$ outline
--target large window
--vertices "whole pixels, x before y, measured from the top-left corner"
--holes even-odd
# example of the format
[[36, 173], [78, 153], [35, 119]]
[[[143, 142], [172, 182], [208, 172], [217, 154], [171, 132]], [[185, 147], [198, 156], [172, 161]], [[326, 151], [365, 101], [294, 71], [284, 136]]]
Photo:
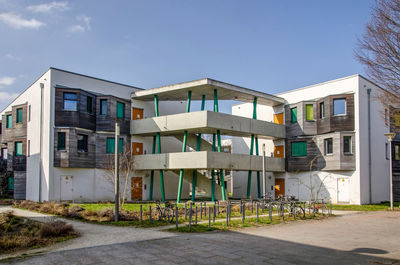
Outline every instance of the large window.
[[75, 111], [77, 110], [77, 95], [78, 94], [74, 93], [65, 92], [63, 96], [64, 96], [64, 104], [63, 106], [64, 110], [68, 110]]
[[22, 108], [18, 108], [16, 111], [16, 123], [22, 123], [23, 121], [23, 110]]
[[23, 155], [22, 146], [22, 142], [15, 142], [15, 155], [17, 156], [21, 156]]
[[[106, 148], [106, 153], [111, 154], [115, 153], [115, 138], [113, 138], [109, 137], [108, 139], [107, 137]], [[123, 153], [123, 138], [120, 138], [119, 141], [119, 153]]]
[[297, 122], [297, 107], [293, 108], [291, 108], [291, 122], [293, 123]]
[[400, 160], [400, 145], [396, 144], [394, 146], [394, 160]]
[[93, 98], [89, 96], [87, 96], [87, 103], [86, 108], [88, 113], [93, 113]]
[[331, 138], [326, 138], [328, 139], [324, 139], [324, 151], [325, 155], [333, 154], [333, 139]]
[[321, 119], [325, 118], [325, 109], [324, 102], [321, 102], [319, 105], [320, 114], [319, 118]]
[[314, 120], [313, 113], [313, 105], [311, 104], [307, 104], [306, 107], [306, 119], [307, 121], [311, 121]]
[[77, 147], [79, 152], [88, 152], [88, 137], [87, 135], [79, 134], [78, 135], [78, 144], [77, 142], [78, 146]]
[[292, 142], [291, 145], [291, 154], [294, 158], [295, 157], [307, 156], [307, 143], [306, 141], [302, 141], [300, 142]]
[[12, 115], [10, 114], [6, 116], [6, 128], [12, 128]]
[[352, 137], [350, 136], [344, 136], [343, 139], [343, 153], [346, 154], [351, 154], [352, 150], [351, 149], [352, 141]]
[[400, 127], [400, 113], [396, 113], [394, 116], [395, 121], [395, 125], [396, 127]]
[[125, 116], [125, 104], [120, 102], [117, 102], [117, 118], [123, 119]]
[[57, 139], [58, 137], [57, 145], [57, 149], [60, 150], [66, 150], [66, 133], [64, 132], [58, 132]]
[[333, 114], [334, 116], [339, 115], [346, 115], [346, 99], [334, 99], [333, 102]]
[[107, 99], [101, 99], [100, 102], [100, 115], [107, 115]]

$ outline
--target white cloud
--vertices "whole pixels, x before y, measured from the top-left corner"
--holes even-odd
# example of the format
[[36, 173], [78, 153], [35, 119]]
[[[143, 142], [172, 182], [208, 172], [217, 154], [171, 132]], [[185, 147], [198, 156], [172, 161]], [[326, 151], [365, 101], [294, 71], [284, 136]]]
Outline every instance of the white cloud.
[[10, 53], [7, 53], [5, 56], [7, 59], [19, 61], [20, 60], [22, 60], [18, 57], [17, 57]]
[[17, 93], [8, 92], [0, 91], [0, 101], [8, 102], [15, 99], [19, 94]]
[[68, 31], [72, 33], [79, 32], [84, 32], [85, 30], [85, 28], [83, 26], [79, 25], [72, 25], [74, 26], [70, 26], [68, 29]]
[[16, 78], [12, 77], [8, 77], [6, 76], [4, 77], [0, 77], [0, 85], [2, 85], [6, 86], [11, 85], [15, 82]]
[[23, 18], [18, 15], [11, 13], [0, 13], [0, 21], [1, 21], [13, 28], [18, 29], [26, 28], [33, 29], [37, 29], [41, 27], [46, 25], [46, 24], [37, 20], [32, 18], [33, 19], [28, 20]]
[[91, 19], [92, 18], [84, 15], [79, 15], [81, 16], [77, 16], [76, 19], [76, 20], [80, 23], [75, 25], [70, 26], [67, 30], [72, 33], [79, 32], [83, 32], [91, 30], [91, 24], [90, 26]]
[[65, 11], [70, 9], [68, 2], [60, 2], [55, 1], [51, 2], [37, 5], [32, 5], [27, 7], [28, 10], [33, 12], [36, 13], [47, 13], [53, 11], [51, 10]]

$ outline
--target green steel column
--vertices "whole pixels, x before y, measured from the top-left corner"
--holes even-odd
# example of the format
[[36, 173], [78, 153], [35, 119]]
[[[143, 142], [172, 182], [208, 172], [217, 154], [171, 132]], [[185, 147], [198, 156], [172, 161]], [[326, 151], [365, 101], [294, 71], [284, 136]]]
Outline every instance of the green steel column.
[[[258, 198], [261, 198], [261, 184], [260, 175], [260, 171], [257, 171], [257, 186]], [[258, 142], [258, 138], [256, 135], [255, 140], [256, 155], [258, 156], [259, 154], [259, 147]]]
[[[153, 200], [153, 192], [154, 174], [154, 170], [151, 170], [150, 183], [150, 189], [149, 200]], [[153, 136], [152, 155], [153, 154], [155, 154], [156, 144], [156, 136]]]
[[[160, 177], [160, 182], [161, 192], [162, 202], [165, 202], [165, 195], [164, 182], [163, 171], [161, 170], [159, 171]], [[158, 117], [159, 115], [159, 103], [158, 96], [156, 95], [154, 96], [155, 110], [155, 116]], [[161, 151], [161, 144], [160, 133], [158, 133], [156, 135], [156, 139], [158, 152], [160, 155]]]
[[[215, 200], [215, 172], [213, 168], [211, 171], [212, 180], [211, 178], [211, 201], [214, 202]], [[212, 151], [215, 152], [216, 150], [216, 136], [217, 135], [213, 134], [213, 140]]]
[[[247, 192], [247, 198], [249, 198], [251, 194], [251, 184], [252, 172], [253, 171], [249, 170], [248, 175]], [[253, 106], [253, 119], [257, 119], [257, 111], [256, 113], [257, 105], [257, 97], [254, 97]], [[251, 135], [251, 142], [250, 155], [253, 155], [253, 151], [255, 138], [255, 135]], [[259, 179], [259, 173], [258, 171], [257, 176]], [[258, 147], [258, 142], [256, 144]]]
[[[192, 195], [191, 200], [194, 201], [195, 201], [195, 196], [197, 181], [197, 169], [193, 170], [192, 188]], [[197, 142], [196, 151], [200, 151], [201, 147], [201, 133], [199, 133], [197, 137]], [[206, 95], [202, 95], [202, 101], [201, 110], [203, 111], [205, 108], [205, 103]]]
[[[183, 181], [184, 170], [182, 169], [181, 168], [180, 172], [178, 188], [177, 201], [178, 204], [179, 202], [180, 204]], [[188, 133], [185, 129], [184, 134], [183, 141], [182, 152], [185, 152], [186, 150]], [[190, 112], [191, 96], [192, 92], [190, 91], [188, 91], [188, 96], [187, 103], [186, 112]]]
[[[225, 201], [226, 199], [226, 191], [224, 179], [223, 170], [220, 170], [221, 189], [222, 195], [222, 200]], [[218, 93], [217, 89], [214, 89], [214, 112], [219, 112], [218, 101]], [[221, 139], [220, 130], [217, 130], [218, 148], [218, 152], [221, 152]]]

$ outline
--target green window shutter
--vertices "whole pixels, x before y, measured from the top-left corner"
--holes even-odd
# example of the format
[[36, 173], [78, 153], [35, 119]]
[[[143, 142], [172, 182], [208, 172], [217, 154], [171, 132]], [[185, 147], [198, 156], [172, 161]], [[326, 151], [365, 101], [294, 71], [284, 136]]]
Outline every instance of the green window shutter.
[[58, 135], [58, 140], [57, 149], [60, 150], [65, 150], [66, 148], [66, 133], [64, 132], [59, 132]]
[[124, 143], [123, 138], [120, 138], [119, 141], [119, 153], [123, 153], [123, 145]]
[[297, 122], [297, 107], [293, 108], [291, 110], [291, 122], [293, 123]]
[[16, 123], [22, 123], [23, 114], [22, 109], [23, 108], [20, 108], [16, 110], [17, 117], [16, 118]]
[[16, 156], [20, 156], [23, 155], [22, 148], [22, 142], [15, 142], [15, 154]]
[[301, 142], [292, 142], [291, 145], [291, 153], [293, 157], [296, 157], [307, 156], [307, 142], [303, 141]]
[[313, 120], [314, 119], [313, 116], [313, 105], [311, 104], [307, 104], [306, 107], [306, 120], [309, 121]]
[[117, 102], [117, 118], [123, 119], [125, 115], [125, 104], [120, 102]]
[[111, 138], [107, 138], [106, 149], [106, 153], [110, 154], [115, 152], [115, 139], [110, 137]]
[[9, 177], [8, 180], [8, 190], [14, 190], [14, 178], [13, 177]]
[[11, 116], [10, 114], [6, 116], [6, 128], [12, 128], [12, 114]]

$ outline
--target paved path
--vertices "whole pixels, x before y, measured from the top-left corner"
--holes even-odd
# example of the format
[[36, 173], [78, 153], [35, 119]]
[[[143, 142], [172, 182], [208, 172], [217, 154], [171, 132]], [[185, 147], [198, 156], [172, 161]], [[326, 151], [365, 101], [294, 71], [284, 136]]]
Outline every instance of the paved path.
[[[301, 221], [278, 225], [255, 228], [248, 228], [233, 232], [218, 232], [198, 234], [185, 234], [173, 237], [169, 236], [159, 239], [121, 243], [116, 244], [53, 252], [21, 260], [13, 260], [12, 264], [159, 264], [400, 264], [400, 212], [370, 212], [365, 213], [346, 215], [322, 220]], [[108, 237], [107, 230], [101, 236]]]

